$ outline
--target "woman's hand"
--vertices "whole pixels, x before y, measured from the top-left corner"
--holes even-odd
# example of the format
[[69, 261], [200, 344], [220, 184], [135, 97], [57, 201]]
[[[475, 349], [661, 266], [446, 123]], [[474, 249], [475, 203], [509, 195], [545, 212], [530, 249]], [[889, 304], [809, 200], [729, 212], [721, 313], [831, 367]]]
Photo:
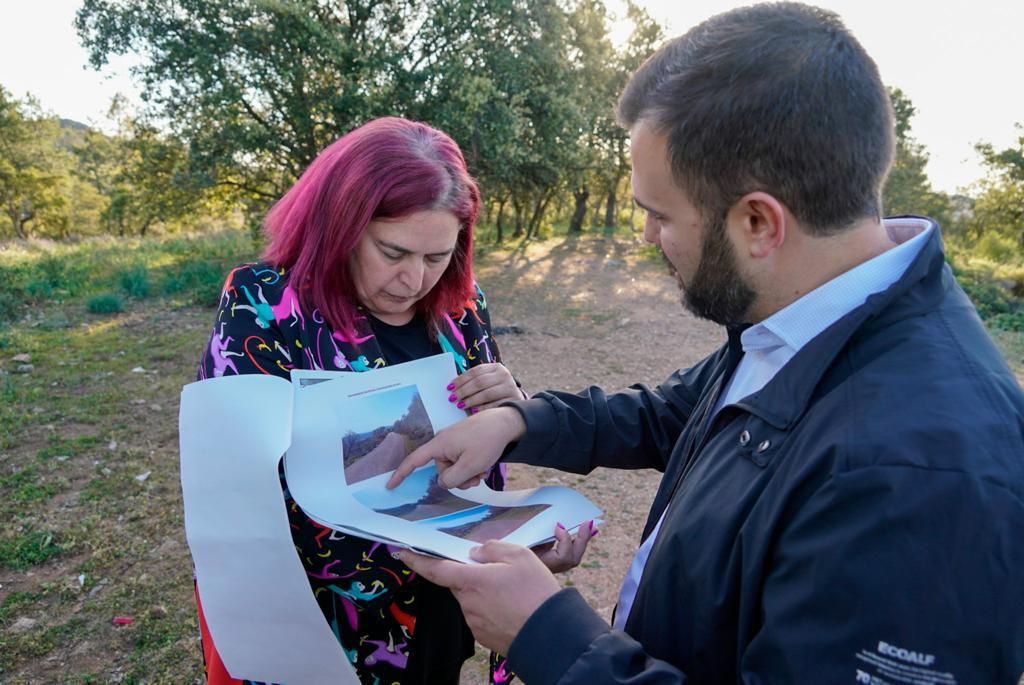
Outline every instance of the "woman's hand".
[[525, 395], [517, 385], [509, 370], [502, 363], [486, 363], [471, 368], [453, 380], [447, 387], [451, 393], [448, 399], [462, 409], [467, 409], [474, 413], [480, 410], [496, 406], [504, 401], [526, 399]]
[[556, 525], [555, 534], [556, 541], [532, 548], [534, 552], [538, 557], [552, 573], [560, 573], [571, 569], [579, 565], [591, 540], [600, 532], [594, 525], [593, 520], [580, 525], [576, 535], [572, 535], [560, 524]]

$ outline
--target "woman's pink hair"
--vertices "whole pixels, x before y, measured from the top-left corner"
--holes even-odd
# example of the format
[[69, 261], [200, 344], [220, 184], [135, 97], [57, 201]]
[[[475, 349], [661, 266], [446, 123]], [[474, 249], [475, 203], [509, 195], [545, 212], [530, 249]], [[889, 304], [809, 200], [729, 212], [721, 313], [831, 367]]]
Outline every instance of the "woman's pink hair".
[[450, 264], [436, 285], [416, 306], [435, 325], [445, 313], [460, 312], [476, 294], [472, 271], [472, 238], [480, 200], [478, 187], [468, 172], [461, 150], [449, 136], [427, 125], [394, 117], [378, 118], [350, 132], [323, 150], [286, 194], [271, 209], [263, 224], [270, 241], [262, 257], [273, 265], [290, 270], [289, 280], [304, 307], [319, 310], [334, 330], [350, 337], [355, 331], [357, 300], [349, 266], [351, 255], [372, 220], [400, 218], [422, 210], [448, 210], [458, 218], [461, 228]]

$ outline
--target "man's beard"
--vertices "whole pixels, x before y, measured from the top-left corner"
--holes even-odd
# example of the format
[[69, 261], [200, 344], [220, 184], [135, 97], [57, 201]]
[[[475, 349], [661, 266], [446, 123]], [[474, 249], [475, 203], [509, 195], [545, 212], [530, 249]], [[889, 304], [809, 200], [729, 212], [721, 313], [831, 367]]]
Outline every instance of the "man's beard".
[[682, 292], [682, 302], [686, 309], [697, 316], [725, 326], [742, 323], [757, 295], [740, 273], [733, 248], [725, 233], [724, 220], [713, 223], [707, 222], [703, 228], [700, 259], [696, 270], [688, 286], [684, 282], [666, 255], [661, 253], [673, 273]]

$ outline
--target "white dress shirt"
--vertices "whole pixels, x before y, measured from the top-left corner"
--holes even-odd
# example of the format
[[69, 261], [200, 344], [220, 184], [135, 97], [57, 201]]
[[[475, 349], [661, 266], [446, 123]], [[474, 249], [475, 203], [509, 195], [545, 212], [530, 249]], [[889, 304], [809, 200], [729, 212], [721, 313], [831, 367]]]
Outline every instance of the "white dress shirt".
[[[890, 234], [900, 236], [916, 226], [917, 234], [898, 245], [834, 278], [742, 333], [741, 340], [744, 353], [728, 384], [716, 403], [715, 412], [760, 390], [810, 341], [838, 320], [865, 302], [870, 295], [886, 290], [901, 277], [919, 253], [931, 229], [929, 222], [917, 219], [886, 220], [887, 225], [893, 224], [904, 230], [891, 230]], [[655, 528], [637, 551], [621, 588], [613, 627], [623, 629], [630, 612], [645, 565], [664, 518], [664, 513]]]

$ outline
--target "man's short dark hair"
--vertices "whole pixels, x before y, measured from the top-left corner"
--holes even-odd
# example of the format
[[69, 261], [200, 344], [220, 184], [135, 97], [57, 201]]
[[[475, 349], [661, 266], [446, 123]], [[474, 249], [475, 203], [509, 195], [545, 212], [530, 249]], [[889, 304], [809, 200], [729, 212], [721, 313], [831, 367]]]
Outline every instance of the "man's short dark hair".
[[833, 12], [797, 3], [769, 3], [737, 9], [713, 17], [661, 47], [631, 78], [618, 103], [619, 122], [629, 129], [643, 120], [668, 137], [668, 153], [675, 179], [705, 216], [724, 217], [729, 207], [748, 192], [766, 191], [787, 206], [810, 233], [822, 235], [838, 232], [860, 218], [881, 215], [881, 190], [892, 161], [895, 146], [892, 106], [874, 62]]

